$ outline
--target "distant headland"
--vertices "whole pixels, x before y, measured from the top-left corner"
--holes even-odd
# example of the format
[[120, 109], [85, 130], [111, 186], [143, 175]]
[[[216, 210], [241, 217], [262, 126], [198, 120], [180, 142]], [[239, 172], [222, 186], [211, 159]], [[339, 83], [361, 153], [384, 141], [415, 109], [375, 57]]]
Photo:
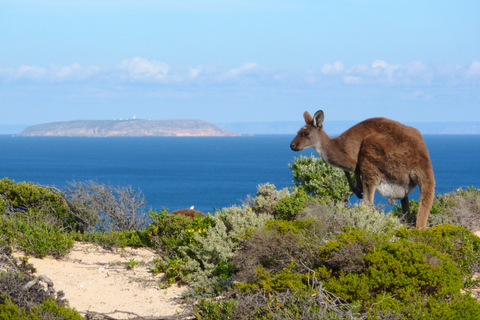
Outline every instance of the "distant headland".
[[127, 120], [79, 120], [63, 122], [56, 122], [37, 125], [28, 127], [21, 132], [18, 136], [53, 136], [76, 137], [124, 137], [169, 136], [239, 136], [240, 134], [232, 133], [222, 128], [202, 120], [181, 119], [165, 120], [150, 120], [131, 119]]

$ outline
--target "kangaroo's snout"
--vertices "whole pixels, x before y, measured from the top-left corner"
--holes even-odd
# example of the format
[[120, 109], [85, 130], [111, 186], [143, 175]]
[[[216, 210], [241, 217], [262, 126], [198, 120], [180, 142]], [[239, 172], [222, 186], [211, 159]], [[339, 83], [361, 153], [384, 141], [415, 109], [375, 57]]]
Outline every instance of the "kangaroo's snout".
[[300, 149], [295, 141], [292, 141], [292, 143], [290, 145], [291, 150], [295, 151], [299, 151], [302, 149]]

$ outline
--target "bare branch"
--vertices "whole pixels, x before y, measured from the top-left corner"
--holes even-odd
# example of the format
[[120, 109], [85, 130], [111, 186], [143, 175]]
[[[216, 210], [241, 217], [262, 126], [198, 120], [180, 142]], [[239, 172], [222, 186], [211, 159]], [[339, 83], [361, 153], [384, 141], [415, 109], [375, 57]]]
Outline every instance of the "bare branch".
[[67, 194], [76, 207], [92, 216], [95, 216], [98, 220], [96, 227], [99, 231], [122, 231], [137, 230], [145, 225], [147, 221], [146, 215], [144, 208], [146, 201], [144, 196], [140, 190], [134, 191], [131, 186], [123, 187], [114, 187], [93, 181], [79, 182], [74, 181], [66, 189]]

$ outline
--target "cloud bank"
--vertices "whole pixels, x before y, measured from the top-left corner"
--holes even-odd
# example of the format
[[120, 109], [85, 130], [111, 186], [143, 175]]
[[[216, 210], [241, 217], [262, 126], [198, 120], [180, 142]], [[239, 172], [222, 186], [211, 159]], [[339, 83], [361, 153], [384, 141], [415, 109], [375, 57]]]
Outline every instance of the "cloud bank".
[[94, 81], [113, 83], [143, 83], [180, 85], [184, 84], [223, 83], [253, 83], [288, 83], [299, 82], [312, 85], [319, 84], [334, 83], [351, 86], [374, 85], [397, 86], [420, 85], [425, 86], [442, 84], [449, 85], [463, 85], [480, 84], [480, 61], [475, 60], [468, 66], [450, 65], [427, 65], [420, 61], [413, 61], [404, 65], [392, 64], [382, 60], [377, 60], [370, 63], [347, 66], [340, 61], [326, 63], [319, 67], [306, 71], [299, 71], [270, 69], [253, 62], [246, 63], [234, 68], [225, 68], [213, 66], [172, 67], [165, 62], [145, 59], [140, 57], [129, 58], [125, 59], [113, 67], [89, 66], [83, 66], [77, 63], [64, 66], [53, 65], [46, 67], [23, 65], [16, 68], [0, 68], [0, 81], [13, 83], [18, 82], [45, 83], [70, 83]]

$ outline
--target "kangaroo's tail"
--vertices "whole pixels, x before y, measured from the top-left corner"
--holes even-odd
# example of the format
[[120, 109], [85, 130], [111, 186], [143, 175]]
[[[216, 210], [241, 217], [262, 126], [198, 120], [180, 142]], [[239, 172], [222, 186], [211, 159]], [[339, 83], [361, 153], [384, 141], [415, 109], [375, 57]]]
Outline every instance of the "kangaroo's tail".
[[425, 174], [424, 178], [419, 183], [420, 190], [419, 207], [417, 215], [416, 228], [420, 230], [425, 230], [428, 218], [431, 208], [433, 204], [435, 193], [435, 181], [433, 171], [434, 170], [430, 168]]

